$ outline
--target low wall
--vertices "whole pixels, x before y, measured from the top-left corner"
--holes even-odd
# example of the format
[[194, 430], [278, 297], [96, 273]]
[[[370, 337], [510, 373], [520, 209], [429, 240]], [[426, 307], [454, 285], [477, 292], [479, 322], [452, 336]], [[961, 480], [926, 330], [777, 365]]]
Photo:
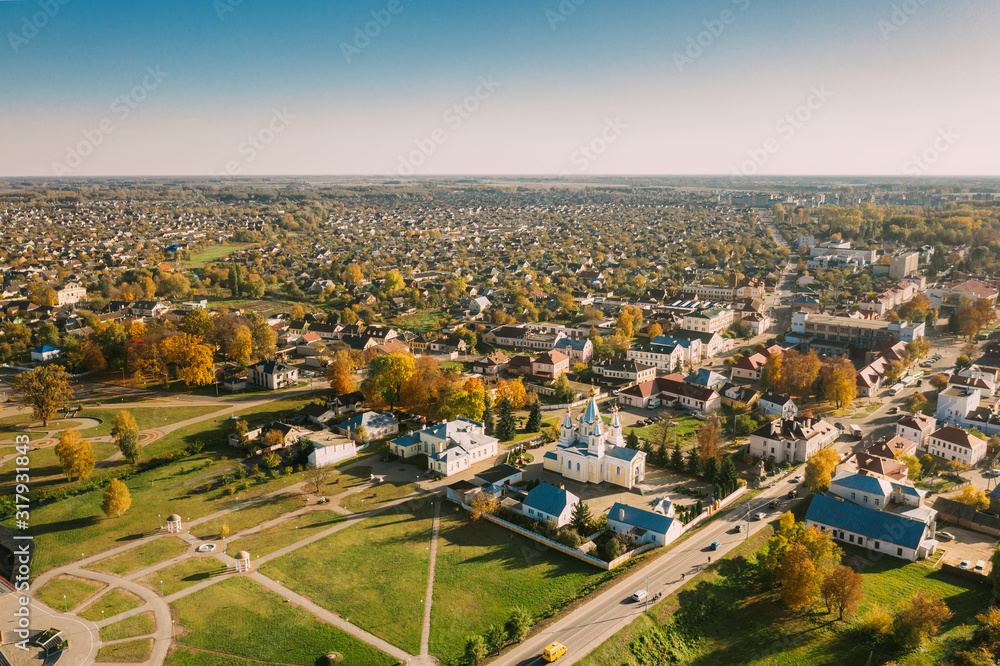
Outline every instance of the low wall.
[[[544, 411], [550, 411], [563, 410], [584, 405], [588, 403], [590, 398], [589, 397], [568, 404], [548, 405], [542, 405], [541, 409]], [[603, 393], [598, 392], [594, 397], [599, 400], [607, 396]]]
[[682, 533], [692, 529], [712, 516], [722, 509], [734, 503], [747, 492], [748, 487], [745, 485], [739, 488], [724, 499], [716, 502], [704, 510], [691, 521], [682, 527]]

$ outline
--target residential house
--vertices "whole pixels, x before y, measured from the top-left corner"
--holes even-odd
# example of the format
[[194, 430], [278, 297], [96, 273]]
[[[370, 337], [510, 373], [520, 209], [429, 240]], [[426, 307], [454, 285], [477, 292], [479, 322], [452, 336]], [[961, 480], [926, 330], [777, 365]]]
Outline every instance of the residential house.
[[311, 433], [303, 438], [303, 442], [308, 445], [312, 445], [312, 449], [308, 455], [309, 466], [321, 467], [357, 457], [357, 443], [350, 438], [337, 435], [328, 431], [321, 432]]
[[553, 380], [569, 371], [569, 358], [561, 352], [554, 350], [542, 354], [532, 362], [532, 374], [535, 376]]
[[634, 383], [647, 381], [656, 377], [657, 367], [633, 360], [603, 359], [593, 364], [592, 368], [593, 372], [607, 379]]
[[771, 393], [767, 393], [759, 399], [759, 409], [760, 413], [768, 416], [776, 416], [784, 419], [788, 419], [798, 415], [799, 411], [798, 408], [792, 400], [791, 396]]
[[813, 454], [831, 444], [839, 437], [839, 431], [831, 424], [823, 420], [802, 416], [796, 416], [791, 418], [781, 418], [762, 425], [751, 434], [749, 448], [751, 455], [760, 458], [772, 458], [778, 463], [802, 464]]
[[714, 390], [718, 390], [728, 382], [726, 377], [707, 368], [701, 368], [685, 377], [683, 381], [694, 386], [699, 386]]
[[920, 414], [911, 414], [902, 417], [897, 422], [895, 426], [895, 434], [900, 438], [915, 442], [918, 448], [927, 449], [929, 435], [937, 429], [936, 420], [931, 417]]
[[934, 553], [937, 545], [933, 525], [901, 514], [866, 507], [847, 501], [824, 495], [814, 495], [805, 517], [805, 525], [830, 533], [834, 539], [910, 561], [916, 561]]
[[58, 298], [57, 305], [62, 306], [73, 304], [86, 300], [87, 296], [87, 291], [85, 287], [77, 282], [69, 282], [58, 286], [54, 289]]
[[481, 296], [472, 299], [469, 304], [469, 310], [471, 315], [476, 316], [481, 315], [491, 306], [490, 300], [485, 297]]
[[329, 397], [327, 401], [327, 407], [334, 411], [337, 416], [352, 412], [356, 412], [364, 409], [365, 403], [365, 398], [363, 393], [359, 391], [355, 391], [335, 396]]
[[686, 348], [679, 344], [669, 345], [646, 345], [632, 346], [627, 352], [626, 358], [631, 361], [636, 361], [653, 366], [659, 370], [665, 370], [669, 372], [679, 370], [686, 361]]
[[372, 411], [365, 411], [336, 426], [336, 431], [351, 437], [358, 437], [359, 428], [364, 428], [364, 436], [366, 441], [372, 441], [385, 438], [399, 432], [398, 423], [391, 413], [383, 413]]
[[673, 374], [641, 383], [620, 391], [618, 397], [620, 403], [635, 407], [646, 407], [658, 400], [665, 404], [671, 405], [698, 413], [705, 413], [719, 408], [722, 403], [720, 395], [714, 390], [684, 382], [682, 374]]
[[250, 366], [247, 371], [249, 382], [255, 385], [274, 390], [288, 387], [294, 385], [299, 380], [299, 369], [281, 362], [272, 360], [265, 360]]
[[328, 404], [321, 402], [306, 405], [300, 409], [296, 416], [302, 420], [313, 423], [318, 425], [325, 426], [337, 418], [338, 415], [334, 409], [330, 408]]
[[936, 308], [943, 304], [948, 305], [958, 305], [964, 297], [974, 300], [984, 299], [995, 305], [998, 294], [998, 290], [980, 280], [970, 279], [962, 281], [939, 285], [927, 289], [926, 294]]
[[729, 308], [713, 308], [705, 310], [698, 310], [684, 315], [682, 325], [684, 329], [693, 331], [709, 333], [719, 333], [728, 329], [736, 319], [736, 312]]
[[616, 502], [609, 511], [607, 518], [608, 527], [611, 531], [627, 536], [631, 542], [638, 544], [652, 543], [658, 546], [665, 546], [681, 535], [683, 528], [679, 521], [660, 513], [643, 510], [631, 506]]
[[472, 372], [490, 376], [496, 376], [500, 374], [505, 370], [510, 359], [506, 354], [498, 350], [477, 359], [473, 361], [472, 368]]
[[563, 487], [558, 488], [547, 483], [541, 483], [530, 491], [522, 503], [522, 513], [527, 517], [542, 522], [551, 521], [558, 527], [563, 527], [570, 522], [573, 509], [581, 500]]
[[738, 385], [729, 383], [724, 386], [720, 394], [721, 398], [721, 403], [726, 406], [735, 408], [744, 407], [755, 408], [758, 404], [762, 393], [758, 390], [751, 387]]
[[531, 357], [518, 355], [513, 357], [508, 361], [506, 369], [509, 375], [529, 375], [533, 374], [533, 360]]
[[34, 361], [45, 362], [53, 360], [61, 356], [61, 350], [57, 347], [50, 345], [42, 345], [30, 350], [30, 358]]
[[572, 363], [580, 363], [589, 364], [593, 356], [593, 344], [589, 338], [563, 338], [556, 342], [554, 349], [566, 354], [570, 359]]
[[927, 452], [933, 455], [948, 461], [956, 461], [971, 468], [985, 457], [987, 448], [985, 440], [955, 426], [948, 425], [935, 430], [928, 438]]

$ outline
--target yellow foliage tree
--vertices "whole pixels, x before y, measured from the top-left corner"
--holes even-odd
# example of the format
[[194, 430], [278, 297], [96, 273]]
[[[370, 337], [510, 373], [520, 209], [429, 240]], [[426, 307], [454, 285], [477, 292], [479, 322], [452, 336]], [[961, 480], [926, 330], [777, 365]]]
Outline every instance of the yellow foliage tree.
[[247, 326], [242, 325], [237, 328], [230, 350], [230, 359], [244, 367], [248, 365], [251, 355], [253, 342], [250, 330]]
[[811, 492], [819, 492], [828, 488], [834, 471], [839, 460], [837, 452], [832, 448], [825, 448], [810, 456], [807, 460], [805, 475], [806, 485]]
[[131, 502], [131, 498], [130, 493], [125, 483], [117, 479], [112, 479], [104, 493], [102, 507], [103, 512], [109, 517], [113, 518], [121, 516], [130, 508]]
[[79, 432], [73, 429], [68, 429], [60, 433], [59, 441], [55, 448], [55, 453], [60, 460], [63, 471], [68, 480], [81, 479], [88, 477], [95, 467], [95, 457], [89, 440], [82, 438]]
[[954, 499], [957, 501], [974, 507], [981, 511], [987, 510], [990, 505], [990, 500], [984, 491], [976, 488], [970, 484], [964, 487], [960, 493]]

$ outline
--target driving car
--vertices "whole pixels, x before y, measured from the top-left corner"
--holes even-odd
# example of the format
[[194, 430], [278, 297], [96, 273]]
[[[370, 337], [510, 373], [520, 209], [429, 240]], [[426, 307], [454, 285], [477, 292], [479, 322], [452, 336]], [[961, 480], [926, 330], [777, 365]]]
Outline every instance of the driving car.
[[896, 414], [900, 411], [898, 406], [893, 406], [895, 407], [891, 407], [888, 411], [888, 414]]
[[791, 481], [793, 483], [799, 483], [803, 480], [803, 476], [801, 474], [797, 474]]
[[641, 602], [646, 599], [647, 593], [645, 590], [638, 590], [631, 597], [633, 601], [637, 602]]
[[765, 512], [757, 512], [755, 515], [755, 519], [758, 520], [764, 520], [765, 516]]
[[715, 541], [710, 545], [710, 549], [714, 551], [718, 550], [720, 546], [720, 542]]
[[542, 653], [543, 659], [547, 662], [553, 662], [560, 657], [564, 655], [566, 651], [566, 647], [562, 644], [558, 642], [553, 642], [544, 649]]
[[779, 506], [779, 502], [776, 498], [769, 503], [769, 508], [773, 509], [778, 507]]
[[787, 493], [787, 495], [789, 499], [793, 499], [797, 497], [797, 490], [793, 489]]
[[741, 523], [735, 526], [734, 531], [737, 533], [742, 533], [745, 529], [745, 525]]

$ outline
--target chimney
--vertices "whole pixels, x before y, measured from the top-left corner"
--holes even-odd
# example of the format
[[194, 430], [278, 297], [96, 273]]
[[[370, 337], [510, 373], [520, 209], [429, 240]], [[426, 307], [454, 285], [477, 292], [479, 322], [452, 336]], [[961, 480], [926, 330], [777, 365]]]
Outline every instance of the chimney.
[[625, 517], [625, 513], [624, 508], [619, 509], [620, 521], [624, 522]]
[[561, 483], [559, 487], [561, 491], [562, 490], [565, 490], [565, 484], [563, 483]]

